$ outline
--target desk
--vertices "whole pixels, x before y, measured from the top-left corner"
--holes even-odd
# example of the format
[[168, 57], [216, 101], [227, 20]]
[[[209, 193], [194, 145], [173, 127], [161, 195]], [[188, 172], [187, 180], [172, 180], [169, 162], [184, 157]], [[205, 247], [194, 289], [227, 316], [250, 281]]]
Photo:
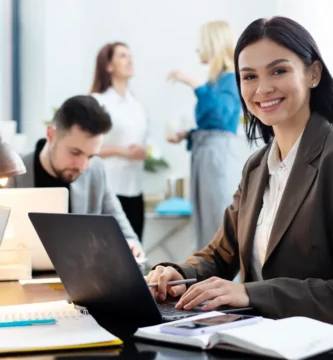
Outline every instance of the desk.
[[[231, 352], [223, 351], [214, 351], [206, 352], [171, 346], [160, 345], [157, 343], [139, 341], [125, 335], [121, 338], [124, 340], [124, 346], [119, 349], [119, 355], [115, 354], [115, 348], [111, 347], [109, 348], [89, 350], [42, 353], [29, 354], [25, 356], [21, 354], [17, 356], [1, 356], [1, 359], [13, 360], [25, 358], [31, 360], [49, 360], [53, 359], [62, 360], [90, 360], [97, 359], [102, 360], [106, 359], [123, 360], [182, 360], [187, 359], [191, 360], [246, 359], [261, 359], [263, 357], [243, 355]], [[0, 305], [11, 305], [22, 304], [31, 302], [24, 289], [18, 282], [0, 282]], [[41, 296], [36, 292], [33, 302], [46, 301], [45, 296], [45, 291]], [[315, 358], [318, 360], [320, 359], [333, 360], [333, 354], [325, 354]], [[54, 300], [54, 293], [50, 291], [48, 301]], [[42, 298], [38, 299], [39, 296]]]
[[[170, 250], [170, 245], [172, 249], [172, 245], [170, 242], [174, 236], [179, 234], [189, 225], [191, 217], [187, 215], [160, 215], [154, 212], [146, 212], [145, 216], [146, 222], [146, 227], [150, 227], [149, 221], [158, 222], [161, 229], [157, 232], [152, 231], [154, 239], [149, 239], [147, 232], [145, 232], [144, 243], [145, 251], [147, 258], [157, 250], [162, 251], [163, 255], [163, 261], [176, 261], [180, 260], [175, 258], [175, 254]], [[185, 259], [188, 256], [190, 252], [183, 255]], [[154, 263], [162, 261], [160, 258], [156, 262], [155, 258], [153, 262]], [[175, 248], [175, 252], [179, 252], [178, 246]], [[193, 248], [195, 249], [195, 244], [193, 244]]]

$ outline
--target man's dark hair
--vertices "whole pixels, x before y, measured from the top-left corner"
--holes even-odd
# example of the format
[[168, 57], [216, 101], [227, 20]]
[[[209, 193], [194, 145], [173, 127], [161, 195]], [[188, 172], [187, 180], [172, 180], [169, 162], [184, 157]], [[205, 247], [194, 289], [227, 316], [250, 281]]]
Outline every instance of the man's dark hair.
[[107, 133], [112, 127], [111, 117], [98, 102], [94, 97], [85, 95], [79, 95], [67, 99], [56, 112], [53, 119], [53, 123], [58, 130], [63, 131], [68, 131], [75, 125], [79, 126], [83, 131], [87, 132], [93, 136], [95, 136]]

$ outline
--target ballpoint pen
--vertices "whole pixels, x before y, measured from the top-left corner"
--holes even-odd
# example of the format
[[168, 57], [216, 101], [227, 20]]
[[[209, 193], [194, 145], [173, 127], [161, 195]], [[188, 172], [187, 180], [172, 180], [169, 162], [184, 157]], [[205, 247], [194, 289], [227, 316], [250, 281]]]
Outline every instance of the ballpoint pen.
[[47, 325], [51, 325], [56, 324], [56, 319], [42, 319], [38, 320], [24, 320], [5, 322], [0, 322], [0, 328], [7, 327], [17, 327], [28, 326]]
[[[167, 285], [168, 286], [174, 285], [189, 284], [197, 282], [197, 279], [195, 278], [190, 278], [192, 279], [187, 279], [171, 281], [168, 282]], [[159, 285], [156, 283], [150, 283], [149, 282], [148, 287], [156, 287]]]

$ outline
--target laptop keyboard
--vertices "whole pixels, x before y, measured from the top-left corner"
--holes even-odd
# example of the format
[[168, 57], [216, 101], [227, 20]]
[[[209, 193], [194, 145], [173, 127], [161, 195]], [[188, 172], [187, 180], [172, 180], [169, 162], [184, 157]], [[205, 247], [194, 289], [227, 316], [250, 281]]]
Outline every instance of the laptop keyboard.
[[[164, 321], [173, 321], [185, 318], [202, 313], [201, 306], [208, 302], [205, 302], [199, 306], [198, 306], [193, 309], [188, 311], [184, 310], [178, 310], [174, 308], [177, 303], [179, 301], [171, 298], [166, 301], [162, 303], [157, 303], [157, 306], [161, 314]], [[253, 309], [249, 307], [247, 308], [237, 308], [231, 307], [227, 305], [223, 305], [214, 311], [219, 311], [225, 313], [245, 313], [245, 314], [249, 312], [253, 313]]]
[[191, 316], [197, 315], [197, 314], [202, 312], [199, 307], [197, 307], [189, 311], [183, 310], [179, 310], [175, 309], [175, 305], [177, 304], [177, 301], [166, 301], [168, 302], [158, 303], [157, 305], [163, 319], [167, 321], [171, 321], [185, 318]]

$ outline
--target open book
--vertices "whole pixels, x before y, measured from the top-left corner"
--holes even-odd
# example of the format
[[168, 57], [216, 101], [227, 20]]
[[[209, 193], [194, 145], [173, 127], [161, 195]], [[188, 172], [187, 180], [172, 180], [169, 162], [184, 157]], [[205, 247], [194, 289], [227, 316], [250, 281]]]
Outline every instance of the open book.
[[111, 346], [123, 344], [121, 340], [108, 332], [97, 323], [94, 318], [85, 311], [77, 310], [72, 304], [68, 304], [67, 301], [57, 301], [53, 302], [29, 304], [28, 305], [4, 306], [0, 306], [0, 324], [28, 320], [56, 319], [56, 323], [52, 325], [24, 326], [0, 327], [0, 353], [54, 350], [80, 348]]
[[[293, 317], [280, 320], [276, 320], [264, 319], [261, 323], [226, 330], [217, 333], [194, 336], [184, 336], [161, 333], [159, 328], [165, 324], [142, 328], [138, 329], [134, 336], [143, 338], [198, 347], [204, 349], [218, 348], [286, 359], [295, 360], [304, 359], [333, 349], [333, 326], [325, 323], [308, 318], [302, 317]], [[185, 319], [180, 321], [189, 321], [189, 319], [195, 319], [222, 315], [218, 312], [210, 312]]]

